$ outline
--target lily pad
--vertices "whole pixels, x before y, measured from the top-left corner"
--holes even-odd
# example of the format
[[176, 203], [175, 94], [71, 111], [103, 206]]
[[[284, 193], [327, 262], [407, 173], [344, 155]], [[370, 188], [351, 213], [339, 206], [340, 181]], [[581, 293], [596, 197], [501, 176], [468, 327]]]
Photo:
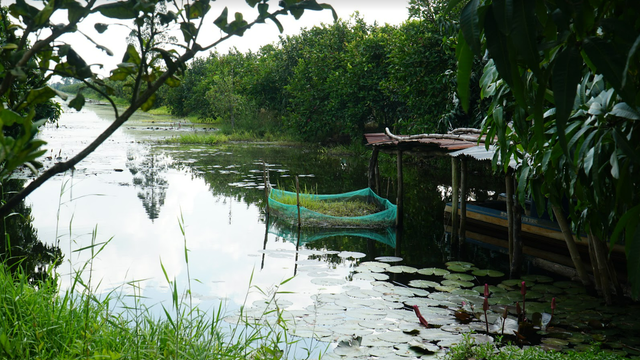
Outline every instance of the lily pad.
[[521, 277], [524, 281], [528, 282], [545, 283], [552, 283], [553, 281], [552, 277], [541, 275], [525, 275]]
[[344, 279], [332, 278], [313, 278], [312, 280], [311, 278], [311, 283], [316, 285], [323, 286], [329, 286], [342, 285], [346, 282]]
[[462, 273], [451, 273], [443, 276], [444, 279], [450, 280], [454, 280], [471, 281], [475, 280], [475, 277], [471, 275]]
[[478, 292], [474, 290], [470, 289], [463, 289], [459, 288], [461, 289], [457, 289], [451, 292], [453, 294], [463, 296], [477, 296], [478, 294]]
[[441, 269], [432, 267], [430, 268], [426, 268], [420, 269], [416, 272], [419, 274], [429, 276], [443, 276], [451, 273], [450, 272], [450, 271], [443, 269]]
[[381, 281], [388, 280], [389, 276], [385, 274], [381, 273], [377, 273], [373, 272], [370, 273], [364, 272], [353, 275], [354, 280], [375, 281]]
[[471, 270], [471, 268], [458, 265], [449, 265], [451, 266], [447, 266], [447, 269], [453, 272], [458, 272], [463, 273]]
[[566, 340], [555, 338], [544, 338], [540, 341], [543, 343], [548, 345], [559, 346], [566, 346], [570, 343]]
[[447, 267], [452, 265], [461, 266], [469, 268], [476, 266], [472, 263], [463, 261], [448, 261], [450, 262], [446, 262], [445, 264]]
[[[489, 290], [490, 294], [499, 293], [504, 293], [507, 291], [504, 289], [493, 285], [489, 285]], [[484, 285], [480, 285], [472, 288], [472, 290], [476, 291], [477, 293], [484, 294]]]
[[560, 294], [564, 292], [565, 290], [550, 284], [535, 284], [535, 285], [531, 287], [531, 289], [537, 292], [543, 293], [556, 294]]
[[[501, 285], [502, 284], [506, 285], [504, 286], [513, 287], [520, 287], [521, 283], [524, 280], [518, 279], [509, 279], [502, 281]], [[529, 285], [525, 283], [526, 287], [527, 286]]]
[[400, 257], [390, 256], [384, 256], [380, 257], [376, 257], [375, 259], [376, 261], [388, 263], [399, 262], [403, 260], [404, 259]]
[[467, 287], [472, 287], [474, 284], [472, 282], [459, 280], [444, 280], [440, 283], [445, 286], [446, 286]]
[[505, 276], [503, 275], [505, 274], [501, 272], [496, 270], [482, 269], [478, 270], [475, 270], [471, 273], [476, 276], [485, 276], [492, 277], [496, 278]]
[[343, 252], [338, 253], [338, 257], [343, 258], [352, 258], [357, 259], [366, 257], [366, 254], [359, 252], [341, 251]]
[[440, 284], [436, 282], [425, 280], [412, 280], [407, 284], [410, 286], [418, 288], [435, 288], [436, 286], [440, 286]]
[[418, 269], [413, 267], [401, 265], [397, 265], [399, 266], [392, 266], [386, 269], [387, 272], [396, 273], [410, 273], [408, 274], [416, 273]]

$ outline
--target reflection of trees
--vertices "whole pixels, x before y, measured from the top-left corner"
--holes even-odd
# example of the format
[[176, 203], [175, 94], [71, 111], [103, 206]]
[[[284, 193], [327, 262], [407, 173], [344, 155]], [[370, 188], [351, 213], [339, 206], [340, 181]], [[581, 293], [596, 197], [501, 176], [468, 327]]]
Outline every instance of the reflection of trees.
[[168, 186], [168, 182], [163, 174], [167, 172], [169, 164], [169, 158], [163, 155], [149, 153], [148, 151], [135, 154], [128, 153], [127, 167], [133, 176], [133, 184], [138, 191], [137, 196], [142, 201], [144, 209], [148, 216], [152, 221], [159, 217], [160, 210], [164, 203]]
[[[13, 214], [6, 217], [4, 221], [0, 221], [0, 232], [5, 235], [0, 243], [0, 261], [9, 267], [12, 272], [19, 269], [28, 275], [29, 281], [33, 282], [45, 280], [62, 261], [63, 255], [58, 245], [47, 245], [38, 239], [37, 232], [32, 225], [31, 208], [22, 202], [12, 210], [14, 210]], [[2, 201], [10, 197], [12, 193], [23, 188], [25, 180], [10, 180], [0, 185], [2, 192]]]

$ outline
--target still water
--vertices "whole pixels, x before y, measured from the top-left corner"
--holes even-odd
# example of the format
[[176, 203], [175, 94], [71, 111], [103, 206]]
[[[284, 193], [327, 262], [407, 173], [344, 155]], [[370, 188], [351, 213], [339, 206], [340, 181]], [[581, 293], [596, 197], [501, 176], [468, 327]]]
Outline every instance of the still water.
[[[372, 351], [404, 351], [391, 343], [408, 343], [401, 331], [420, 326], [407, 304], [419, 304], [430, 323], [443, 325], [434, 339], [426, 335], [425, 344], [439, 351], [461, 340], [461, 333], [484, 330], [477, 321], [464, 328], [453, 319], [453, 311], [464, 301], [482, 308], [481, 286], [449, 293], [424, 291], [416, 282], [415, 270], [441, 266], [451, 258], [443, 227], [444, 206], [450, 197], [450, 159], [405, 160], [405, 224], [396, 247], [384, 242], [342, 234], [298, 245], [294, 238], [277, 235], [266, 225], [263, 171], [267, 165], [272, 185], [290, 190], [297, 175], [302, 187], [322, 193], [339, 193], [367, 187], [368, 154], [336, 154], [318, 148], [255, 143], [240, 143], [210, 146], [176, 146], [156, 141], [183, 133], [214, 131], [205, 127], [195, 127], [177, 119], [138, 114], [71, 172], [53, 178], [26, 199], [32, 210], [33, 224], [41, 241], [61, 248], [65, 260], [58, 269], [63, 290], [69, 288], [73, 275], [85, 267], [82, 277], [97, 294], [140, 295], [148, 305], [172, 306], [169, 282], [175, 280], [180, 293], [190, 287], [194, 303], [203, 310], [216, 309], [220, 303], [231, 314], [242, 305], [255, 305], [265, 297], [258, 289], [268, 293], [293, 276], [278, 290], [289, 292], [281, 296], [292, 316], [308, 316], [306, 309], [324, 304], [334, 311], [336, 305], [368, 333], [378, 330], [361, 345]], [[79, 112], [68, 110], [57, 125], [48, 125], [41, 135], [49, 144], [44, 166], [74, 156], [108, 125], [113, 114], [106, 107], [91, 105]], [[609, 321], [610, 328], [590, 329], [598, 342], [604, 333], [617, 341], [639, 326], [615, 314], [605, 314], [600, 300], [590, 297], [580, 289], [559, 296], [558, 303], [568, 310], [560, 320], [583, 333], [593, 317]], [[480, 267], [507, 272], [507, 262], [503, 254], [469, 246], [465, 258]], [[470, 190], [471, 197], [482, 198], [489, 190], [500, 191], [501, 181], [490, 176], [481, 168], [473, 168]], [[381, 155], [381, 194], [395, 203], [396, 158]], [[326, 318], [294, 330], [297, 335], [326, 330], [321, 340], [335, 343], [339, 327], [330, 322], [346, 320]], [[387, 270], [383, 281], [369, 273], [385, 270], [371, 260], [383, 256], [401, 256], [400, 273]], [[539, 312], [546, 312], [550, 298], [564, 290], [539, 283]], [[491, 293], [491, 300], [511, 304], [518, 299]], [[397, 319], [382, 325], [375, 316]], [[635, 346], [639, 340], [632, 336], [624, 341]], [[534, 276], [527, 286], [543, 280]], [[353, 327], [347, 327], [344, 334], [353, 334]], [[514, 288], [512, 292], [519, 298], [520, 292]]]
[[[28, 197], [39, 238], [47, 243], [59, 245], [66, 257], [58, 272], [67, 275], [77, 270], [91, 258], [90, 244], [108, 243], [91, 263], [91, 284], [98, 293], [119, 289], [125, 293], [132, 291], [127, 282], [141, 280], [142, 295], [154, 302], [163, 302], [170, 298], [169, 288], [162, 269], [163, 265], [169, 278], [186, 287], [186, 271], [189, 266], [195, 300], [213, 305], [222, 298], [230, 309], [244, 303], [253, 273], [253, 284], [266, 289], [294, 275], [296, 268], [296, 246], [293, 242], [266, 232], [264, 210], [263, 163], [267, 164], [272, 184], [285, 188], [293, 187], [293, 176], [300, 176], [301, 187], [313, 187], [319, 193], [343, 192], [366, 187], [367, 156], [334, 155], [316, 149], [265, 144], [238, 144], [214, 146], [170, 146], [152, 142], [187, 131], [211, 131], [206, 129], [194, 129], [170, 118], [139, 116], [134, 118], [70, 173], [55, 177]], [[442, 197], [436, 184], [419, 183], [408, 187], [406, 202], [410, 211], [403, 246], [412, 248], [404, 262], [416, 266], [434, 266], [445, 260], [437, 245], [442, 238]], [[41, 135], [48, 143], [50, 161], [63, 160], [74, 155], [109, 124], [111, 112], [94, 104], [77, 113], [68, 109], [57, 126], [49, 125]], [[334, 277], [349, 278], [357, 259], [338, 256], [340, 252], [359, 252], [367, 255], [362, 261], [396, 253], [391, 246], [357, 237], [339, 236], [304, 245], [298, 253], [298, 263], [310, 257], [323, 260], [322, 264]], [[289, 299], [303, 307], [320, 288], [310, 281], [318, 274], [301, 271], [286, 287], [294, 293]], [[393, 179], [382, 181], [389, 194], [394, 194]], [[62, 275], [63, 288], [68, 287], [70, 277]], [[389, 158], [389, 176], [393, 176], [393, 159]], [[409, 182], [417, 170], [407, 169]], [[426, 191], [432, 192], [427, 202], [423, 195]], [[188, 250], [188, 266], [185, 260], [185, 246]], [[445, 166], [439, 174], [447, 174]]]

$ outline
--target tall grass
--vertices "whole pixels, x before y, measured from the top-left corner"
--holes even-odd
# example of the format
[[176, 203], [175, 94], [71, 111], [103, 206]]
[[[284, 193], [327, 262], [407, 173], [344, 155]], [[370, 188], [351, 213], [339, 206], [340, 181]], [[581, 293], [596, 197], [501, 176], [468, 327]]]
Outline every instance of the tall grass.
[[[286, 323], [281, 316], [282, 312], [276, 302], [278, 291], [266, 292], [252, 285], [250, 278], [248, 293], [256, 290], [266, 296], [263, 314], [247, 314], [242, 306], [234, 324], [224, 321], [226, 313], [222, 302], [216, 308], [204, 310], [193, 305], [191, 290], [191, 277], [188, 273], [187, 289], [181, 290], [176, 280], [169, 277], [162, 263], [160, 264], [172, 294], [171, 305], [162, 305], [161, 315], [146, 306], [139, 281], [132, 281], [104, 295], [97, 295], [93, 289], [98, 288], [91, 276], [93, 261], [109, 242], [97, 243], [94, 230], [91, 245], [75, 251], [91, 251], [91, 258], [75, 271], [69, 289], [61, 293], [58, 277], [52, 277], [36, 285], [30, 285], [27, 276], [19, 271], [12, 274], [0, 263], [0, 358], [17, 359], [278, 359], [288, 356], [296, 344], [286, 333]], [[183, 235], [185, 260], [188, 268], [189, 262], [184, 221], [181, 216], [179, 223]], [[130, 287], [129, 295], [123, 295], [125, 288]], [[88, 281], [82, 278], [88, 274]]]

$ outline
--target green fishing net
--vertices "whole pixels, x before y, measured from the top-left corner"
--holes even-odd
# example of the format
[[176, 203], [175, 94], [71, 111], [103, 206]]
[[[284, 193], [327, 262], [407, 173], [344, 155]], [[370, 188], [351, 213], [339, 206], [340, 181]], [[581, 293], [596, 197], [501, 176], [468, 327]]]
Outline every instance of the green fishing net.
[[392, 247], [396, 248], [396, 231], [395, 227], [378, 228], [338, 228], [332, 227], [328, 228], [310, 227], [298, 228], [296, 223], [279, 218], [275, 216], [269, 216], [268, 225], [268, 232], [296, 245], [301, 245], [320, 240], [330, 238], [347, 236], [352, 237], [357, 237], [374, 240]]
[[[301, 227], [330, 227], [349, 228], [353, 227], [366, 228], [384, 228], [395, 225], [397, 209], [390, 201], [379, 196], [370, 188], [344, 193], [327, 195], [300, 193], [300, 213]], [[298, 218], [297, 193], [276, 189], [270, 189], [268, 201], [270, 214], [286, 219], [297, 224]]]

